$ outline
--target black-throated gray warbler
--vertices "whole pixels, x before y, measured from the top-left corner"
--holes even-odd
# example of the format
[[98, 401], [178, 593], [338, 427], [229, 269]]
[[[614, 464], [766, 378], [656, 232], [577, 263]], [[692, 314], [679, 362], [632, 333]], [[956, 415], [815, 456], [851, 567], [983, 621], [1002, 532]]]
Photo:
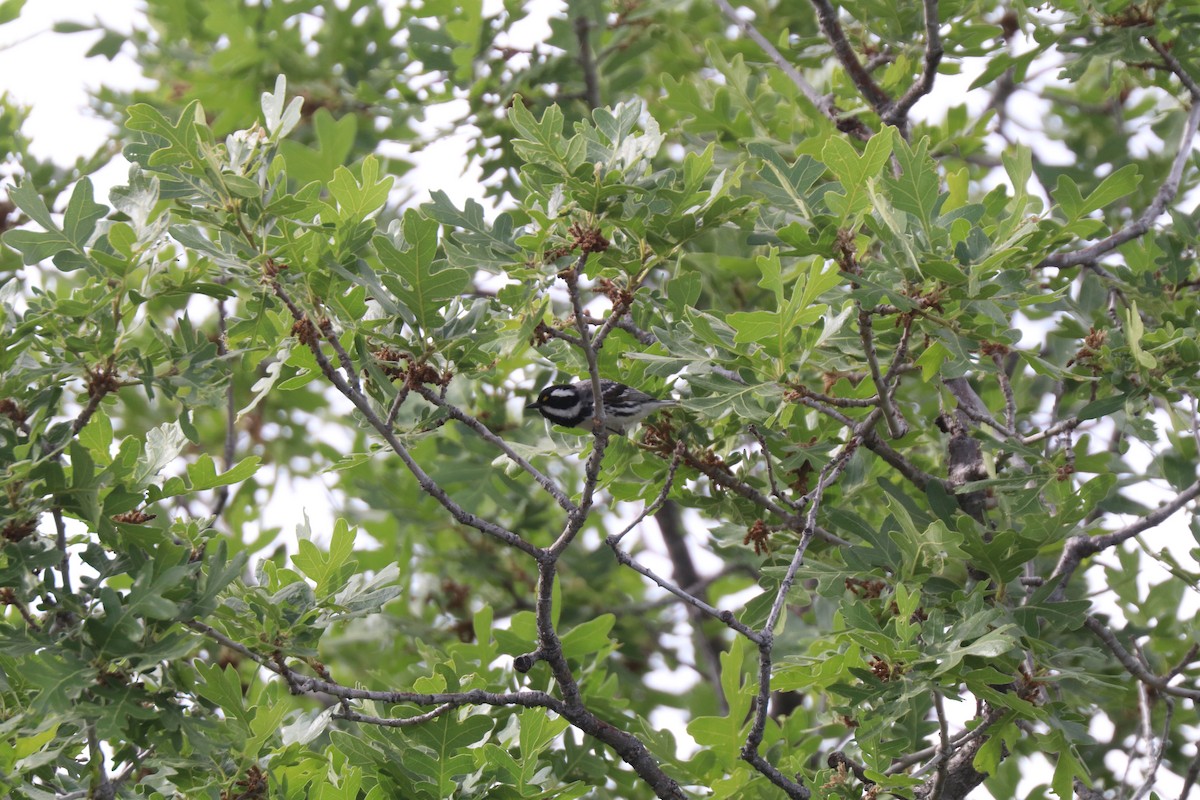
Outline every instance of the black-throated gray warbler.
[[[537, 410], [542, 416], [553, 423], [567, 427], [590, 429], [594, 412], [592, 380], [583, 380], [570, 384], [559, 384], [546, 387], [540, 392], [536, 401], [529, 404], [524, 408]], [[611, 433], [624, 435], [627, 430], [651, 413], [659, 409], [675, 405], [675, 401], [658, 399], [638, 390], [612, 380], [600, 380], [605, 418], [605, 428]]]

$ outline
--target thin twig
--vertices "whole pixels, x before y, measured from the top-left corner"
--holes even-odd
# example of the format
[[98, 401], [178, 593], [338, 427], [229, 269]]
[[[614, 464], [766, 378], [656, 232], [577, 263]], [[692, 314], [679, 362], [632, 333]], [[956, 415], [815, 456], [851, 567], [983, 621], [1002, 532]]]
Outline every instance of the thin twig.
[[649, 516], [657, 511], [667, 499], [672, 488], [677, 470], [685, 451], [685, 447], [682, 441], [677, 444], [673, 457], [668, 468], [668, 472], [662, 488], [655, 500], [644, 508], [637, 518], [617, 534], [611, 535], [606, 538], [606, 542], [611, 546], [615, 546], [630, 532]]
[[[223, 455], [223, 464], [225, 471], [231, 470], [236, 452], [236, 410], [234, 388], [233, 370], [230, 366], [225, 401], [225, 435]], [[219, 359], [224, 360], [228, 358], [227, 334], [227, 312], [224, 299], [220, 299], [217, 305], [218, 323], [217, 351]], [[219, 518], [227, 504], [232, 490], [227, 484], [217, 488], [212, 514], [213, 518]]]
[[[657, 342], [656, 337], [651, 333], [640, 328], [631, 320], [625, 315], [621, 315], [613, 324], [615, 327], [625, 331], [631, 335], [643, 345], [651, 345]], [[589, 315], [584, 317], [589, 325], [596, 326], [603, 325], [613, 318], [612, 313], [606, 319], [598, 319]]]
[[1013, 389], [1003, 362], [1003, 357], [998, 353], [993, 353], [993, 361], [997, 369], [997, 379], [1005, 400], [1005, 422], [1009, 430], [1016, 430], [1016, 402]]
[[781, 493], [777, 484], [770, 451], [765, 439], [761, 432], [756, 425], [751, 424], [748, 430], [758, 443], [766, 466], [768, 481], [772, 495], [793, 508], [798, 510], [796, 503]]
[[883, 117], [885, 123], [895, 125], [902, 133], [907, 134], [908, 122], [908, 115], [914, 105], [932, 90], [937, 71], [944, 53], [940, 32], [938, 0], [924, 0], [923, 7], [926, 40], [921, 74], [905, 93]]
[[891, 111], [893, 104], [892, 99], [878, 85], [859, 60], [848, 40], [838, 18], [838, 12], [828, 0], [812, 0], [822, 32], [832, 47], [835, 55], [860, 93], [872, 107], [889, 124], [893, 124], [886, 118]]
[[1130, 800], [1142, 800], [1150, 791], [1156, 782], [1157, 772], [1161, 765], [1168, 742], [1173, 716], [1175, 704], [1171, 697], [1164, 697], [1165, 711], [1162, 733], [1155, 745], [1151, 724], [1148, 692], [1144, 684], [1139, 683], [1139, 697], [1144, 704], [1144, 710], [1147, 746], [1151, 748], [1149, 768], [1143, 783]]
[[543, 551], [513, 532], [495, 523], [481, 518], [463, 509], [422, 469], [393, 431], [376, 413], [366, 396], [352, 388], [332, 364], [322, 350], [311, 329], [312, 325], [307, 316], [293, 301], [279, 281], [275, 280], [271, 285], [274, 292], [290, 311], [297, 323], [310, 329], [306, 342], [323, 374], [363, 415], [367, 421], [401, 459], [424, 492], [432, 497], [447, 510], [456, 521], [497, 539], [535, 558], [541, 558]]
[[1074, 251], [1055, 253], [1042, 260], [1035, 268], [1040, 269], [1051, 267], [1060, 268], [1089, 264], [1127, 242], [1140, 237], [1150, 230], [1153, 223], [1164, 211], [1167, 205], [1176, 195], [1183, 176], [1183, 172], [1192, 155], [1192, 144], [1200, 124], [1200, 100], [1194, 100], [1179, 143], [1177, 152], [1167, 177], [1160, 186], [1152, 201], [1140, 217], [1107, 237], [1093, 244]]
[[717, 620], [756, 643], [760, 641], [760, 635], [754, 630], [738, 620], [731, 611], [718, 609], [636, 561], [615, 542], [606, 540], [619, 563], [632, 569], [650, 580], [660, 587], [692, 607]]
[[528, 474], [568, 512], [575, 510], [576, 506], [558, 486], [555, 482], [514, 451], [506, 442], [495, 434], [476, 418], [442, 399], [440, 395], [422, 384], [414, 388], [420, 396], [433, 405], [443, 410], [452, 418], [467, 426], [483, 439], [502, 451], [507, 458]]
[[552, 559], [557, 559], [568, 546], [582, 528], [590, 513], [599, 479], [600, 466], [609, 440], [601, 380], [596, 353], [592, 345], [580, 295], [578, 281], [590, 253], [585, 251], [577, 260], [575, 265], [564, 274], [580, 338], [580, 346], [586, 359], [593, 392], [593, 450], [586, 463], [584, 473], [584, 484], [578, 504], [568, 515], [566, 524], [561, 534], [547, 551]]
[[448, 712], [460, 707], [462, 703], [447, 702], [425, 713], [408, 717], [387, 718], [364, 714], [345, 707], [331, 715], [336, 718], [384, 727], [392, 727], [397, 728], [414, 726], [428, 722]]
[[1170, 71], [1178, 77], [1193, 99], [1200, 101], [1200, 84], [1184, 69], [1182, 65], [1167, 48], [1162, 45], [1156, 37], [1147, 37], [1147, 41], [1156, 52], [1160, 55]]
[[1169, 685], [1167, 680], [1151, 673], [1136, 657], [1123, 647], [1112, 630], [1097, 618], [1089, 614], [1085, 617], [1084, 625], [1095, 634], [1131, 675], [1162, 694], [1185, 698], [1195, 701], [1200, 699], [1200, 690]]
[[939, 748], [938, 753], [939, 759], [934, 783], [930, 797], [934, 800], [939, 800], [947, 778], [947, 766], [951, 751], [950, 747], [948, 723], [945, 710], [943, 697], [940, 690], [935, 688], [933, 692], [934, 707], [939, 729]]
[[[65, 522], [61, 508], [56, 507], [51, 510], [56, 530], [56, 547], [60, 553], [60, 564], [61, 586], [64, 595], [72, 594], [70, 565]], [[63, 596], [59, 601], [60, 605], [66, 600]]]
[[1078, 535], [1068, 538], [1058, 563], [1047, 581], [1057, 583], [1056, 587], [1048, 598], [1048, 602], [1059, 602], [1064, 598], [1067, 584], [1085, 558], [1117, 545], [1163, 522], [1181, 509], [1200, 494], [1200, 480], [1197, 480], [1169, 502], [1149, 513], [1137, 521], [1116, 531], [1096, 536]]
[[342, 345], [340, 339], [334, 330], [331, 321], [327, 318], [322, 318], [319, 323], [319, 328], [338, 356], [341, 367], [345, 374], [349, 385], [357, 392], [361, 392], [362, 390], [358, 374], [349, 355]]
[[759, 46], [770, 59], [792, 82], [806, 99], [822, 113], [832, 120], [837, 121], [839, 115], [830, 98], [823, 97], [817, 91], [778, 50], [771, 41], [765, 37], [747, 21], [741, 18], [728, 0], [714, 0], [728, 20]]
[[892, 403], [890, 388], [881, 371], [874, 342], [872, 321], [869, 312], [859, 303], [859, 318], [860, 336], [864, 353], [876, 390], [880, 409], [888, 429], [889, 435], [894, 439], [902, 438], [908, 431], [908, 425], [904, 418]]
[[878, 407], [855, 429], [854, 434], [822, 470], [810, 498], [801, 536], [758, 638], [759, 656], [759, 685], [753, 723], [741, 752], [741, 758], [751, 764], [790, 796], [806, 798], [810, 795], [806, 788], [787, 778], [765, 760], [758, 751], [764, 735], [771, 689], [771, 676], [775, 629], [808, 547], [814, 538], [817, 518], [824, 489], [836, 480], [849, 463], [850, 458], [862, 440], [864, 432], [876, 423], [882, 412]]
[[115, 788], [107, 772], [104, 755], [100, 747], [100, 743], [94, 722], [89, 721], [86, 726], [89, 757], [89, 767], [95, 773], [96, 785], [91, 796], [97, 800], [113, 800], [115, 796]]
[[543, 707], [558, 711], [563, 706], [563, 702], [545, 692], [525, 689], [507, 693], [495, 693], [477, 689], [461, 692], [428, 693], [372, 690], [341, 685], [335, 682], [299, 673], [287, 665], [284, 659], [265, 656], [234, 640], [212, 626], [195, 620], [181, 623], [224, 647], [236, 652], [285, 679], [291, 688], [301, 693], [326, 695], [348, 700], [366, 700], [388, 704], [408, 703], [426, 706], [454, 703], [461, 705], [477, 705]]
[[[993, 709], [989, 709], [975, 728], [961, 731], [949, 740], [951, 748], [956, 749], [971, 741], [980, 737], [993, 725], [1003, 717], [1002, 712]], [[927, 759], [936, 758], [942, 747], [940, 743], [895, 759], [885, 771], [886, 775], [898, 774]]]
[[591, 21], [582, 14], [574, 20], [574, 27], [579, 48], [578, 58], [583, 75], [586, 101], [590, 109], [597, 109], [602, 105], [600, 93], [599, 80], [595, 58], [590, 41]]
[[1185, 775], [1184, 785], [1179, 796], [1178, 800], [1188, 800], [1191, 790], [1200, 777], [1200, 743], [1196, 747], [1197, 752], [1190, 763]]
[[403, 404], [409, 395], [410, 391], [410, 387], [407, 382], [397, 391], [396, 397], [393, 400], [385, 419], [385, 424], [389, 429], [393, 427], [399, 412]]

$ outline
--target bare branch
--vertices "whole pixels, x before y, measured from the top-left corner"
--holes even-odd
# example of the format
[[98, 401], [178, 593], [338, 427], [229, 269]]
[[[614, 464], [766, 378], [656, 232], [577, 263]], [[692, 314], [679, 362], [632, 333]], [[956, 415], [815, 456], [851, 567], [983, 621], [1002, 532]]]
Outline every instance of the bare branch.
[[331, 681], [302, 674], [289, 667], [282, 658], [272, 658], [256, 652], [227, 636], [214, 627], [192, 619], [181, 624], [205, 636], [220, 645], [236, 652], [284, 678], [293, 691], [309, 694], [322, 694], [346, 700], [367, 700], [388, 704], [440, 705], [445, 704], [544, 707], [558, 712], [563, 702], [544, 692], [528, 690], [506, 693], [494, 693], [476, 689], [464, 692], [428, 693], [371, 690], [346, 686]]
[[884, 378], [880, 368], [874, 341], [871, 315], [860, 303], [858, 319], [863, 350], [878, 397], [879, 406], [891, 437], [897, 439], [902, 438], [909, 430], [904, 418], [892, 403], [890, 386]]
[[361, 393], [362, 389], [357, 372], [350, 357], [342, 345], [339, 338], [333, 328], [331, 321], [327, 318], [322, 318], [319, 323], [319, 328], [338, 356], [341, 367], [345, 374], [349, 385], [356, 391]]
[[[72, 594], [70, 563], [70, 558], [68, 550], [65, 523], [61, 508], [56, 507], [51, 510], [56, 530], [56, 546], [60, 554], [60, 564], [61, 588], [64, 595]], [[61, 597], [58, 602], [61, 606], [65, 601], [65, 597]]]
[[759, 633], [738, 620], [731, 611], [718, 609], [667, 579], [662, 577], [633, 559], [631, 555], [609, 537], [606, 542], [613, 551], [619, 563], [634, 570], [684, 602], [757, 643], [760, 639]]
[[992, 358], [997, 370], [997, 379], [1005, 400], [1005, 423], [1009, 430], [1016, 430], [1016, 400], [1008, 374], [1004, 367], [1003, 358], [1000, 353], [993, 353]]
[[[236, 410], [234, 390], [233, 370], [230, 368], [225, 400], [225, 435], [223, 455], [223, 464], [226, 471], [232, 468], [236, 450]], [[223, 360], [228, 357], [227, 340], [227, 312], [224, 299], [220, 299], [217, 304], [218, 318], [218, 328], [217, 349], [218, 357]], [[212, 517], [220, 517], [229, 499], [232, 490], [227, 484], [216, 489]]]
[[1048, 599], [1049, 603], [1061, 601], [1065, 595], [1066, 586], [1083, 559], [1119, 544], [1158, 525], [1173, 515], [1200, 494], [1200, 480], [1196, 480], [1172, 500], [1151, 512], [1141, 519], [1117, 531], [1095, 536], [1077, 535], [1068, 539], [1058, 562], [1048, 581], [1058, 583]]
[[672, 488], [678, 467], [686, 450], [684, 444], [681, 440], [676, 446], [675, 451], [669, 466], [667, 475], [662, 488], [655, 500], [645, 507], [638, 517], [617, 534], [608, 536], [606, 540], [611, 546], [615, 546], [631, 531], [649, 516], [655, 513], [666, 501]]
[[1094, 633], [1132, 676], [1162, 694], [1194, 700], [1200, 700], [1200, 689], [1189, 689], [1177, 686], [1169, 685], [1168, 680], [1155, 675], [1148, 670], [1143, 663], [1121, 645], [1115, 634], [1106, 624], [1089, 614], [1084, 621], [1085, 626]]
[[334, 713], [332, 717], [361, 723], [377, 725], [383, 727], [407, 727], [425, 723], [461, 706], [461, 703], [448, 703], [443, 704], [428, 712], [408, 717], [387, 718], [362, 714], [347, 708]]
[[1155, 784], [1158, 770], [1161, 766], [1170, 734], [1175, 704], [1173, 699], [1169, 696], [1163, 698], [1166, 708], [1163, 725], [1162, 733], [1158, 740], [1157, 745], [1153, 744], [1153, 732], [1150, 726], [1150, 700], [1145, 684], [1139, 683], [1139, 698], [1144, 710], [1147, 743], [1151, 748], [1151, 762], [1144, 781], [1136, 793], [1132, 796], [1131, 800], [1141, 800], [1146, 797]]
[[884, 122], [895, 126], [902, 132], [907, 133], [908, 115], [914, 105], [932, 90], [937, 71], [944, 53], [940, 32], [938, 0], [924, 0], [923, 9], [926, 41], [921, 75], [905, 93], [883, 117]]
[[837, 11], [829, 0], [812, 0], [822, 32], [830, 43], [837, 58], [863, 97], [882, 118], [891, 110], [893, 104], [891, 98], [882, 90], [863, 66], [846, 37], [839, 20]]
[[986, 779], [986, 775], [977, 771], [974, 766], [974, 759], [983, 743], [982, 737], [977, 737], [963, 743], [950, 759], [945, 770], [945, 779], [941, 782], [940, 796], [933, 793], [939, 779], [936, 775], [915, 789], [914, 797], [920, 800], [963, 800]]
[[369, 423], [401, 459], [424, 492], [432, 497], [448, 511], [455, 520], [462, 524], [476, 529], [536, 558], [541, 558], [543, 551], [506, 528], [472, 514], [461, 507], [424, 471], [397, 437], [391, 427], [380, 418], [364, 394], [352, 388], [333, 366], [322, 350], [307, 316], [294, 302], [277, 279], [270, 284], [276, 296], [286, 305], [301, 329], [309, 331], [303, 337], [323, 374], [360, 412]]
[[417, 385], [416, 390], [426, 401], [443, 410], [452, 418], [466, 425], [483, 439], [502, 451], [507, 458], [528, 474], [568, 512], [575, 510], [576, 506], [558, 486], [555, 482], [514, 451], [508, 443], [495, 434], [476, 418], [447, 402], [437, 393], [430, 390], [427, 386]]
[[1176, 75], [1195, 101], [1200, 100], [1200, 84], [1184, 69], [1182, 65], [1167, 48], [1162, 45], [1155, 37], [1147, 37], [1147, 41], [1160, 56], [1172, 73]]
[[940, 690], [936, 688], [932, 691], [939, 731], [939, 738], [938, 759], [934, 784], [932, 788], [931, 797], [935, 799], [940, 798], [947, 779], [948, 760], [952, 751], [950, 746], [948, 724], [942, 695]]
[[400, 387], [389, 409], [385, 422], [389, 429], [393, 426], [398, 415], [400, 409], [410, 393], [410, 388], [407, 382]]
[[116, 789], [109, 776], [106, 768], [104, 755], [100, 748], [100, 743], [94, 722], [89, 721], [86, 728], [89, 756], [89, 767], [96, 773], [96, 784], [91, 796], [97, 800], [113, 800], [116, 795]]
[[728, 20], [759, 46], [770, 59], [792, 82], [806, 99], [822, 113], [832, 120], [837, 121], [839, 115], [831, 100], [820, 95], [817, 91], [778, 50], [773, 44], [748, 22], [739, 16], [728, 0], [714, 0]]
[[591, 22], [585, 15], [581, 15], [574, 20], [574, 28], [579, 46], [579, 52], [578, 57], [583, 75], [585, 98], [590, 110], [598, 109], [602, 104], [599, 86], [599, 79], [595, 59], [590, 40]]
[[811, 496], [800, 538], [757, 641], [759, 649], [759, 684], [753, 724], [741, 751], [741, 757], [779, 786], [792, 798], [806, 798], [810, 795], [806, 788], [786, 778], [759, 754], [758, 749], [763, 739], [771, 690], [771, 675], [775, 629], [806, 552], [815, 534], [816, 522], [824, 489], [837, 480], [860, 443], [864, 432], [876, 423], [882, 411], [877, 408], [856, 428], [854, 433], [841, 450], [822, 470]]
[[609, 435], [605, 423], [606, 417], [601, 380], [596, 353], [585, 318], [578, 282], [579, 276], [586, 264], [590, 251], [585, 250], [577, 260], [575, 265], [564, 273], [563, 278], [566, 283], [574, 312], [582, 350], [588, 365], [593, 394], [593, 439], [592, 452], [585, 465], [584, 484], [579, 503], [569, 514], [563, 531], [547, 552], [554, 559], [561, 555], [582, 528], [590, 512], [599, 478], [600, 466], [608, 443]]
[[[952, 749], [957, 748], [981, 736], [993, 725], [1003, 717], [1003, 712], [993, 709], [989, 709], [975, 728], [961, 731], [949, 740]], [[895, 759], [884, 773], [888, 775], [898, 774], [907, 770], [914, 765], [931, 758], [938, 758], [942, 748], [941, 742], [937, 745], [925, 748]]]
[[[651, 345], [657, 342], [656, 337], [651, 333], [640, 328], [625, 315], [621, 315], [612, 323], [614, 327], [621, 329], [633, 336], [643, 345]], [[615, 316], [611, 314], [603, 320], [587, 315], [585, 319], [589, 325], [598, 326], [607, 324]]]
[[1184, 785], [1180, 794], [1178, 800], [1188, 800], [1192, 788], [1200, 777], [1200, 745], [1196, 745], [1197, 752], [1190, 764], [1185, 775]]
[[1050, 267], [1061, 268], [1089, 264], [1127, 242], [1140, 237], [1149, 231], [1153, 223], [1165, 210], [1168, 203], [1175, 198], [1186, 166], [1193, 152], [1192, 144], [1200, 124], [1200, 100], [1194, 100], [1178, 145], [1178, 150], [1167, 177], [1160, 186], [1149, 206], [1137, 219], [1105, 238], [1079, 250], [1052, 254], [1037, 265], [1038, 269]]

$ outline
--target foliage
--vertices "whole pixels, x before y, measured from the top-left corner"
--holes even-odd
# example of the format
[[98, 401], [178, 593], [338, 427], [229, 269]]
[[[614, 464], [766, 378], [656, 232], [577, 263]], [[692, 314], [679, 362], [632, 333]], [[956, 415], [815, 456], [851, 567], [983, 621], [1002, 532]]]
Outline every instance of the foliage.
[[[394, 12], [366, 0], [342, 3], [148, 0], [143, 29], [99, 32], [94, 57], [132, 53], [157, 90], [97, 92], [97, 107], [118, 122], [129, 179], [103, 202], [88, 176], [103, 158], [66, 168], [34, 162], [19, 127], [23, 112], [5, 99], [0, 134], [12, 173], [0, 266], [0, 603], [0, 783], [10, 796], [362, 797], [964, 797], [982, 783], [997, 797], [1024, 796], [1122, 794], [1200, 771], [1184, 732], [1197, 724], [1196, 555], [1177, 524], [1200, 491], [1197, 475], [1196, 216], [1176, 201], [1197, 183], [1191, 152], [1200, 113], [1192, 3], [1004, 5], [850, 2], [843, 4], [569, 3], [533, 48], [522, 48], [536, 6], [428, 3]], [[543, 384], [603, 375], [679, 401], [628, 438], [547, 428], [519, 405]], [[489, 201], [457, 204], [436, 187], [398, 187], [397, 141], [419, 152], [429, 106], [462, 116]], [[339, 520], [286, 537], [264, 507], [294, 479], [318, 477], [332, 490]], [[1038, 97], [1047, 138], [1026, 143], [1015, 108]], [[961, 104], [946, 82], [968, 68], [978, 74]], [[1076, 156], [1058, 167], [1040, 157], [1051, 138]], [[939, 99], [945, 115], [914, 115]]]

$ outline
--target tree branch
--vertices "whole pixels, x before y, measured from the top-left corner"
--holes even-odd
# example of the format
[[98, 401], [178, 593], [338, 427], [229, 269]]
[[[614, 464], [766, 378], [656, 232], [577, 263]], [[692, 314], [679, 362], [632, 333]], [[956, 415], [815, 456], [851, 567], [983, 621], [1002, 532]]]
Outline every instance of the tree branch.
[[893, 100], [882, 90], [863, 66], [846, 37], [837, 15], [837, 11], [828, 0], [812, 0], [822, 32], [832, 47], [835, 55], [860, 93], [882, 119], [892, 112]]
[[764, 624], [758, 635], [759, 659], [759, 686], [753, 722], [740, 756], [785, 791], [789, 797], [805, 800], [809, 797], [809, 790], [784, 776], [758, 753], [764, 734], [771, 691], [771, 678], [775, 629], [808, 547], [813, 539], [824, 489], [837, 480], [860, 443], [864, 432], [875, 424], [882, 412], [877, 408], [856, 428], [853, 435], [834, 458], [823, 468], [810, 498], [800, 539]]
[[589, 108], [593, 110], [598, 108], [602, 105], [599, 86], [599, 79], [595, 59], [590, 40], [591, 21], [585, 15], [581, 15], [574, 20], [574, 28], [579, 46], [579, 53], [578, 58], [582, 71], [585, 90], [584, 95]]
[[[897, 410], [892, 403], [890, 386], [880, 370], [873, 334], [873, 327], [870, 313], [859, 303], [859, 312], [858, 319], [863, 350], [877, 394], [879, 406], [891, 437], [895, 439], [902, 438], [909, 430], [904, 418]], [[908, 340], [906, 335], [901, 346]]]
[[574, 511], [577, 507], [555, 482], [514, 451], [508, 443], [495, 434], [476, 418], [444, 400], [438, 393], [430, 390], [427, 386], [418, 384], [415, 389], [419, 395], [431, 404], [445, 411], [449, 416], [465, 425], [486, 441], [501, 450], [508, 459], [532, 477], [548, 493], [554, 498], [561, 508], [569, 512]]
[[923, 10], [926, 41], [923, 62], [923, 69], [919, 77], [905, 93], [883, 117], [885, 123], [894, 125], [907, 137], [908, 115], [914, 105], [932, 90], [937, 71], [944, 53], [940, 32], [938, 0], [923, 0]]
[[1133, 523], [1117, 531], [1095, 536], [1079, 535], [1068, 538], [1056, 567], [1047, 580], [1058, 583], [1046, 602], [1059, 602], [1065, 597], [1066, 585], [1085, 558], [1117, 545], [1161, 523], [1173, 515], [1200, 494], [1200, 480], [1196, 480], [1172, 500]]
[[619, 563], [634, 570], [684, 602], [757, 643], [761, 640], [758, 632], [740, 622], [732, 612], [718, 609], [667, 579], [662, 577], [633, 559], [631, 555], [616, 543], [606, 540]]
[[1194, 99], [1192, 108], [1188, 116], [1171, 169], [1150, 204], [1139, 218], [1100, 241], [1075, 251], [1055, 253], [1042, 260], [1035, 268], [1040, 269], [1051, 267], [1060, 268], [1090, 264], [1127, 242], [1140, 237], [1149, 231], [1153, 223], [1165, 210], [1168, 203], [1175, 198], [1186, 166], [1192, 155], [1192, 144], [1200, 124], [1200, 99]]
[[773, 63], [787, 76], [807, 100], [828, 118], [836, 122], [839, 115], [830, 98], [822, 97], [817, 91], [783, 56], [773, 44], [748, 22], [740, 17], [727, 0], [715, 0], [716, 4], [728, 20], [759, 46]]
[[367, 421], [401, 459], [424, 492], [432, 497], [447, 510], [456, 521], [501, 541], [538, 559], [543, 551], [506, 528], [472, 514], [461, 507], [421, 468], [388, 424], [379, 417], [364, 394], [353, 389], [333, 366], [321, 348], [312, 324], [305, 313], [296, 305], [278, 280], [273, 280], [271, 286], [275, 294], [288, 308], [297, 324], [298, 336], [309, 348], [322, 372], [334, 387], [354, 404]]
[[1122, 646], [1111, 628], [1090, 614], [1084, 620], [1085, 626], [1099, 638], [1130, 675], [1162, 694], [1189, 699], [1193, 701], [1200, 701], [1200, 689], [1191, 689], [1170, 685], [1167, 680], [1151, 673], [1142, 662]]

